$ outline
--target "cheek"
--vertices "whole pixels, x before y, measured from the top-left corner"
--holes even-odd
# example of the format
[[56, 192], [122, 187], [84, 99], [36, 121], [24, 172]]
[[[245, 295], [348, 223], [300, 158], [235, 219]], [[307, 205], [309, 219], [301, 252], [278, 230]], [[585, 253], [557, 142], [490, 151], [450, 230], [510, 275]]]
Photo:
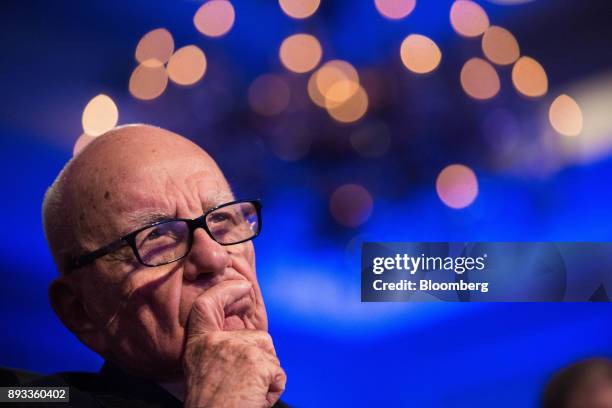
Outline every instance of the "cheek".
[[134, 330], [134, 334], [147, 336], [155, 343], [165, 342], [181, 334], [181, 329], [178, 323], [178, 317], [181, 292], [181, 275], [175, 270], [151, 268], [137, 271], [130, 277], [124, 286], [125, 293], [117, 306], [118, 310], [117, 316], [119, 332], [130, 330], [130, 327], [137, 327], [141, 330]]
[[238, 273], [250, 281], [253, 285], [253, 294], [255, 306], [253, 321], [254, 326], [261, 330], [267, 330], [267, 316], [263, 297], [257, 277], [255, 265], [255, 254], [252, 242], [248, 242], [243, 248], [239, 248], [233, 255], [232, 260], [232, 266]]
[[179, 309], [179, 322], [182, 327], [186, 327], [191, 310], [193, 304], [198, 296], [202, 293], [201, 289], [196, 289], [198, 288], [192, 286], [184, 285], [182, 292], [180, 304]]
[[232, 265], [234, 269], [244, 276], [255, 285], [257, 284], [257, 279], [255, 269], [255, 255], [252, 242], [248, 242], [230, 247], [228, 250], [232, 259]]

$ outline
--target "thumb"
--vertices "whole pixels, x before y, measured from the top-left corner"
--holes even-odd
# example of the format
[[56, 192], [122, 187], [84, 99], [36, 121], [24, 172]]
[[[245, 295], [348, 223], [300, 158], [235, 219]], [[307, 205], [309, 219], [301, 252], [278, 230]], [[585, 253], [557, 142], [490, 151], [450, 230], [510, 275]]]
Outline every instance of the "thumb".
[[252, 285], [249, 281], [243, 280], [229, 280], [221, 282], [210, 288], [203, 293], [195, 300], [190, 313], [188, 325], [188, 335], [197, 335], [215, 331], [223, 331], [225, 316], [228, 309], [232, 308], [232, 312], [237, 312], [235, 303], [242, 298], [249, 295]]

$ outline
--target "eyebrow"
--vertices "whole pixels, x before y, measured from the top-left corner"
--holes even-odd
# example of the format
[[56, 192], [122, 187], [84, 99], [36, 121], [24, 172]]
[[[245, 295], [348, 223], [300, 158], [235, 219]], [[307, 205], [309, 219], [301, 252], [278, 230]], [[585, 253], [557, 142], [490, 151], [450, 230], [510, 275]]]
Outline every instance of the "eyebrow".
[[147, 225], [166, 220], [174, 218], [165, 212], [157, 210], [145, 209], [141, 209], [126, 215], [127, 221], [128, 226], [126, 227], [127, 231], [124, 231], [123, 235], [130, 233], [130, 232]]
[[[155, 209], [140, 209], [126, 215], [128, 226], [126, 231], [121, 235], [125, 235], [139, 228], [162, 221], [173, 219], [177, 217], [166, 212]], [[223, 191], [207, 197], [204, 202], [204, 212], [224, 203], [236, 200], [232, 191]]]

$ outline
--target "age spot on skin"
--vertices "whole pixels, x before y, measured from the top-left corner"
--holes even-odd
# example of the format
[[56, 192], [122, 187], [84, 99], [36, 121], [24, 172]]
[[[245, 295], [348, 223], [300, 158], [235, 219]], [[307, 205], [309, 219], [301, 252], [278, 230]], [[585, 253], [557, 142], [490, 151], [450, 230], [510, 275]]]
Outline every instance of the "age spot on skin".
[[104, 195], [104, 199], [108, 200], [110, 197], [110, 192], [108, 191], [106, 191]]

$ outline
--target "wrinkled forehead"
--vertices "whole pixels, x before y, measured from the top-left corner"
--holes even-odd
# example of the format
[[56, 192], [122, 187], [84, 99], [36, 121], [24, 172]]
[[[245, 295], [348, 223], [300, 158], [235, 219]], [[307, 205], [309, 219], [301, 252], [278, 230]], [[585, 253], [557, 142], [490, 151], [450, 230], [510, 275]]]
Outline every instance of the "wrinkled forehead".
[[82, 233], [91, 239], [107, 241], [127, 233], [144, 225], [164, 219], [179, 217], [184, 218], [195, 218], [209, 208], [233, 200], [233, 194], [224, 176], [214, 161], [206, 156], [196, 154], [187, 156], [161, 157], [156, 160], [133, 165], [119, 164], [107, 167], [92, 178], [97, 181], [86, 187], [87, 193], [83, 195], [81, 202], [80, 216], [84, 218]]

